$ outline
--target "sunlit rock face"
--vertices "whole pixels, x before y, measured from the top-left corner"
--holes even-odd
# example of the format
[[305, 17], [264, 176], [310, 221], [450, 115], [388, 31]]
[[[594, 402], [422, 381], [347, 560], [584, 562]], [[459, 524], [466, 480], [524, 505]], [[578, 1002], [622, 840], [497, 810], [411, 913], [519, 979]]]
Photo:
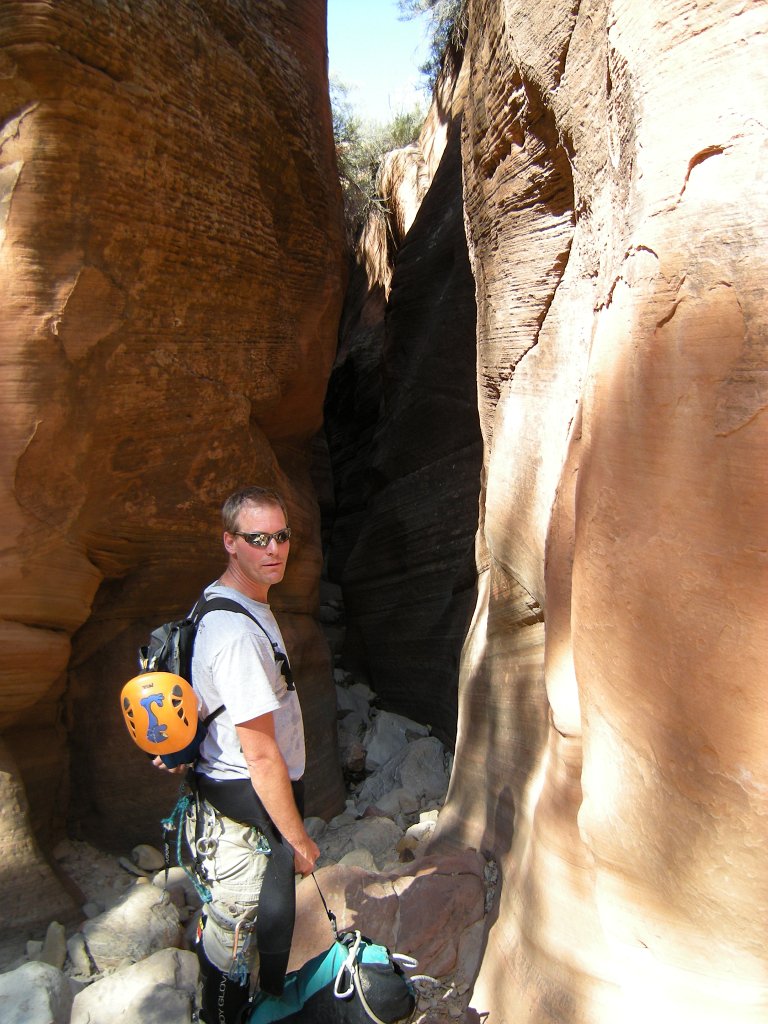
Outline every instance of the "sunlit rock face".
[[460, 137], [463, 85], [448, 75], [444, 80], [418, 143], [389, 155], [379, 181], [389, 209], [388, 223], [374, 215], [363, 234], [343, 320], [340, 348], [326, 403], [326, 425], [336, 481], [337, 509], [329, 561], [329, 574], [343, 584], [347, 621], [346, 664], [369, 671], [371, 684], [384, 704], [432, 726], [437, 736], [452, 745], [455, 735], [459, 654], [475, 598], [474, 535], [476, 531], [482, 450], [477, 413], [474, 285], [468, 260], [462, 208]]
[[[342, 793], [332, 745], [334, 706], [327, 652], [313, 618], [320, 561], [318, 517], [308, 473], [309, 441], [321, 423], [323, 396], [335, 349], [343, 282], [343, 231], [328, 106], [324, 3], [314, 0], [293, 3], [167, 2], [108, 4], [79, 0], [67, 4], [5, 3], [0, 58], [2, 279], [2, 464], [0, 500], [4, 532], [0, 624], [4, 647], [0, 715], [9, 752], [1, 767], [13, 778], [18, 763], [39, 835], [47, 840], [68, 810], [68, 747], [74, 771], [71, 814], [84, 836], [113, 848], [140, 839], [156, 842], [158, 817], [170, 809], [178, 782], [162, 780], [128, 739], [118, 712], [118, 691], [136, 668], [135, 649], [149, 627], [184, 611], [224, 564], [217, 510], [226, 494], [243, 483], [273, 484], [286, 492], [294, 534], [291, 567], [274, 600], [301, 688], [310, 739], [309, 805], [318, 813], [337, 811]], [[13, 874], [29, 919], [41, 914], [30, 885], [37, 886], [47, 918], [59, 909], [37, 881], [34, 859], [24, 854], [28, 870]], [[12, 849], [30, 847], [24, 800], [14, 798], [15, 818], [0, 840], [3, 864], [17, 863]]]
[[763, 5], [662, 3], [532, 3], [471, 0], [466, 62], [468, 96], [462, 142], [468, 235], [477, 288], [479, 397], [485, 464], [484, 519], [478, 539], [479, 599], [463, 656], [456, 766], [441, 829], [443, 841], [488, 847], [500, 859], [502, 893], [471, 1004], [488, 1022], [756, 1022], [768, 1016], [766, 823], [768, 812], [768, 738], [765, 526], [768, 521], [765, 261], [768, 212], [765, 185], [768, 9]]

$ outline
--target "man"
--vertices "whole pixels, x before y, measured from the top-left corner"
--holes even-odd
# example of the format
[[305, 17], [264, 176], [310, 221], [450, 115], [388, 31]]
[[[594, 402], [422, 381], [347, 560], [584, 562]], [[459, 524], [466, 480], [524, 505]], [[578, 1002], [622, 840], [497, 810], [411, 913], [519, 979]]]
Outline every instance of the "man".
[[215, 1024], [233, 1024], [249, 995], [249, 980], [260, 954], [262, 987], [270, 958], [276, 961], [280, 986], [293, 926], [294, 873], [311, 874], [320, 851], [306, 831], [298, 805], [305, 762], [303, 726], [298, 696], [275, 653], [285, 650], [281, 634], [267, 602], [269, 589], [284, 577], [291, 542], [284, 500], [274, 491], [250, 486], [229, 496], [222, 509], [224, 547], [228, 555], [228, 566], [218, 581], [206, 588], [205, 596], [235, 599], [250, 615], [220, 609], [206, 613], [198, 627], [192, 664], [192, 681], [200, 703], [201, 720], [223, 706], [223, 710], [210, 722], [196, 767], [197, 811], [187, 830], [191, 848], [196, 854], [196, 865], [213, 897], [204, 907], [197, 945], [203, 979], [202, 1020]]

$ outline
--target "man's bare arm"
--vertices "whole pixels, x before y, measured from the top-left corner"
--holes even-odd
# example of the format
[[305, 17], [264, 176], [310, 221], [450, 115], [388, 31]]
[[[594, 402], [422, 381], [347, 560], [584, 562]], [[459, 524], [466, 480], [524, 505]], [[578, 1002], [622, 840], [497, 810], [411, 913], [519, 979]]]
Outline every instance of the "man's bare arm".
[[320, 850], [306, 832], [303, 821], [296, 806], [286, 765], [275, 739], [273, 714], [269, 713], [235, 726], [253, 786], [277, 829], [295, 850], [295, 869], [304, 876], [312, 872]]

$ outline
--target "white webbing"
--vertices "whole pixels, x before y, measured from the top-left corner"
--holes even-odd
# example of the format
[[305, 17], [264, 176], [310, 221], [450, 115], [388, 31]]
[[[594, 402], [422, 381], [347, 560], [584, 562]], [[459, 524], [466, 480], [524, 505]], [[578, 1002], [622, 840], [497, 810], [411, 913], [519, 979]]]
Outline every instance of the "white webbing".
[[[359, 964], [357, 960], [357, 956], [362, 940], [360, 931], [355, 931], [355, 940], [349, 950], [347, 957], [340, 967], [334, 983], [334, 995], [338, 998], [343, 999], [348, 998], [356, 991], [363, 1008], [373, 1024], [386, 1024], [375, 1013], [369, 1004], [363, 991], [360, 979]], [[411, 970], [418, 966], [418, 961], [411, 957], [404, 954], [392, 953], [391, 958], [407, 969]], [[342, 978], [346, 971], [350, 979], [342, 991]], [[417, 1007], [414, 1003], [414, 1013]]]

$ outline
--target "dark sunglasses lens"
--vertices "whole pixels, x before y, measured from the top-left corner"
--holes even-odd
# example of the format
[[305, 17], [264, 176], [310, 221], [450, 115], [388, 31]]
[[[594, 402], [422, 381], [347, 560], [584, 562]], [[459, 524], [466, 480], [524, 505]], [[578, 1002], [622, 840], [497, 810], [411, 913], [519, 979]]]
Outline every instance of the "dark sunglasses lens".
[[272, 534], [263, 532], [238, 534], [252, 547], [266, 548], [273, 538], [279, 544], [283, 544], [289, 540], [291, 535], [290, 527]]

